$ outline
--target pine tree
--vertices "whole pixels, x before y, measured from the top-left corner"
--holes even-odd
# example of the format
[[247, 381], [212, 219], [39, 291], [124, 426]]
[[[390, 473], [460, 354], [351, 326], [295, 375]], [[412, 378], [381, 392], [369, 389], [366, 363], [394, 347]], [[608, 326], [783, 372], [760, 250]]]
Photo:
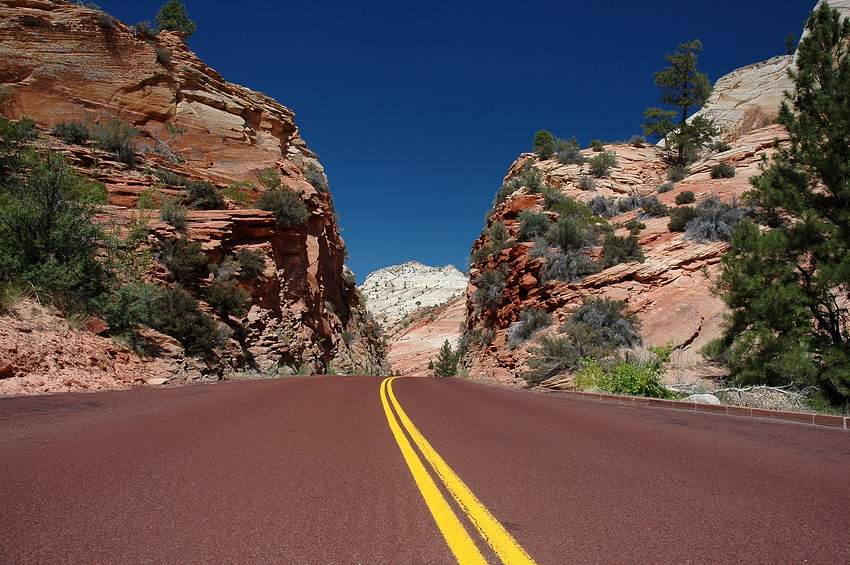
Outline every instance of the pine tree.
[[813, 12], [806, 24], [809, 34], [799, 44], [796, 70], [789, 71], [796, 87], [782, 104], [778, 120], [790, 133], [790, 146], [778, 148], [771, 163], [764, 162], [762, 174], [752, 179], [753, 188], [746, 197], [781, 225], [766, 232], [746, 222], [734, 236], [730, 250], [723, 256], [723, 270], [716, 286], [732, 310], [723, 339], [711, 345], [714, 352], [726, 352], [735, 379], [741, 383], [816, 385], [827, 399], [838, 405], [850, 401], [850, 57], [848, 51], [850, 20], [840, 20], [840, 14], [825, 4]]
[[457, 372], [458, 355], [453, 350], [447, 339], [439, 351], [436, 363], [434, 363], [434, 377], [452, 377], [456, 376]]
[[533, 151], [543, 160], [547, 159], [555, 153], [555, 140], [553, 134], [552, 134], [546, 130], [540, 130], [535, 135], [533, 143]]
[[172, 31], [183, 31], [185, 39], [189, 39], [196, 30], [196, 25], [188, 16], [184, 5], [177, 0], [169, 0], [160, 10], [155, 17], [155, 25], [163, 30]]
[[[713, 88], [706, 74], [698, 71], [696, 66], [697, 52], [702, 50], [702, 44], [697, 40], [679, 45], [679, 51], [664, 56], [670, 66], [654, 74], [656, 86], [662, 87], [661, 103], [672, 106], [678, 110], [665, 110], [661, 108], [648, 108], [643, 114], [649, 121], [642, 125], [644, 133], [665, 140], [666, 146], [677, 152], [676, 161], [677, 165], [687, 165], [688, 154], [702, 147], [716, 132], [713, 121], [700, 117], [688, 122], [689, 111], [694, 108], [698, 109], [703, 106], [711, 94]], [[678, 124], [673, 121], [678, 114], [679, 118]]]

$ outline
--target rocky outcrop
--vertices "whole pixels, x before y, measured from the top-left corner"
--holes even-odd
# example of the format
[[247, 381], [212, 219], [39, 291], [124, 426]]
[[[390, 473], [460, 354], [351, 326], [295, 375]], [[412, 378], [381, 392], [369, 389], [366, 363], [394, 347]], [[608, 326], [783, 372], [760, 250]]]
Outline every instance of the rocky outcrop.
[[433, 371], [428, 368], [429, 362], [436, 360], [439, 351], [446, 340], [455, 349], [465, 323], [466, 313], [466, 299], [464, 294], [453, 298], [444, 304], [434, 307], [424, 307], [412, 313], [388, 335], [389, 348], [387, 358], [391, 365], [394, 374], [416, 377], [432, 376]]
[[[467, 332], [489, 336], [484, 342], [473, 342], [463, 361], [471, 375], [517, 385], [522, 384], [521, 375], [528, 370], [527, 361], [534, 341], [511, 347], [507, 341], [508, 328], [518, 320], [520, 311], [529, 308], [551, 312], [555, 323], [548, 331], [555, 333], [584, 297], [595, 295], [624, 301], [641, 320], [644, 344], [657, 347], [672, 341], [677, 359], [686, 360], [685, 370], [714, 374], [716, 369], [704, 366], [698, 349], [719, 335], [725, 304], [709, 290], [721, 256], [728, 246], [724, 243], [696, 243], [668, 230], [669, 217], [641, 218], [645, 226], [637, 237], [646, 257], [643, 262], [618, 264], [574, 283], [542, 280], [541, 271], [546, 259], [532, 255], [533, 243], [510, 240], [508, 248], [490, 256], [472, 267], [467, 292]], [[554, 158], [540, 162], [531, 154], [522, 155], [510, 169], [505, 182], [518, 177], [528, 160], [544, 173], [544, 181], [561, 193], [586, 203], [597, 196], [619, 199], [632, 195], [654, 196], [671, 208], [675, 207], [675, 197], [685, 191], [693, 192], [698, 203], [712, 197], [728, 202], [736, 201], [749, 187], [748, 177], [758, 174], [762, 156], [772, 152], [774, 141], [787, 139], [787, 133], [780, 126], [769, 126], [739, 137], [730, 150], [709, 155], [691, 167], [691, 174], [668, 191], [658, 191], [665, 181], [662, 149], [652, 146], [638, 147], [618, 145], [605, 147], [616, 154], [619, 164], [607, 179], [598, 179], [593, 191], [579, 189], [579, 177], [589, 174], [588, 165], [561, 165]], [[495, 209], [488, 221], [488, 227], [500, 221], [514, 238], [520, 230], [517, 217], [523, 209], [543, 210], [544, 197], [521, 188]], [[506, 284], [494, 312], [484, 314], [474, 300], [477, 278], [487, 270], [499, 270], [506, 274]], [[639, 211], [631, 211], [609, 219], [616, 235], [630, 235], [625, 223], [637, 218]], [[736, 173], [733, 178], [711, 179], [710, 169], [721, 161], [732, 165]], [[473, 246], [473, 251], [488, 243], [485, 233]], [[591, 251], [591, 257], [598, 259], [600, 251], [598, 246]], [[550, 220], [554, 221], [558, 215], [550, 212]], [[593, 153], [587, 150], [582, 153], [589, 158]]]
[[430, 267], [413, 261], [398, 265], [390, 266], [371, 273], [359, 287], [359, 291], [366, 297], [368, 309], [390, 332], [399, 321], [419, 308], [439, 306], [464, 293], [468, 280], [467, 276], [452, 265], [441, 267]]
[[[111, 199], [97, 219], [109, 228], [124, 231], [143, 220], [148, 236], [142, 247], [156, 254], [163, 240], [179, 235], [200, 243], [209, 263], [218, 263], [243, 248], [260, 252], [266, 268], [257, 279], [239, 279], [239, 286], [251, 294], [251, 308], [243, 319], [218, 321], [225, 342], [201, 363], [184, 358], [181, 346], [168, 336], [146, 335], [167, 358], [150, 379], [191, 380], [222, 377], [237, 369], [359, 373], [388, 372], [380, 335], [360, 305], [354, 276], [344, 264], [345, 244], [339, 234], [332, 199], [321, 166], [301, 138], [291, 111], [268, 97], [227, 82], [188, 50], [180, 33], [164, 32], [155, 37], [139, 32], [101, 12], [60, 0], [9, 0], [0, 3], [0, 83], [12, 86], [12, 98], [3, 111], [10, 117], [30, 116], [47, 133], [59, 120], [104, 123], [114, 118], [139, 129], [137, 165], [131, 168], [92, 144], [68, 145], [48, 136], [46, 143], [63, 152], [79, 171], [105, 184]], [[208, 180], [221, 190], [231, 183], [254, 183], [239, 189], [241, 199], [226, 198], [226, 210], [192, 210], [180, 231], [162, 221], [158, 210], [139, 210], [139, 195], [185, 199], [184, 188], [165, 184], [151, 173], [163, 167], [190, 180]], [[297, 193], [310, 214], [305, 226], [294, 228], [278, 227], [271, 212], [241, 208], [265, 190], [257, 182], [257, 172], [270, 169], [288, 190]], [[19, 377], [39, 383], [52, 367], [6, 349], [8, 341], [0, 340], [0, 358], [8, 359]], [[166, 269], [155, 262], [147, 278], [165, 284], [173, 280]], [[63, 364], [73, 364], [73, 349], [63, 348]], [[138, 381], [118, 375], [116, 386]], [[41, 390], [57, 390], [47, 380]]]

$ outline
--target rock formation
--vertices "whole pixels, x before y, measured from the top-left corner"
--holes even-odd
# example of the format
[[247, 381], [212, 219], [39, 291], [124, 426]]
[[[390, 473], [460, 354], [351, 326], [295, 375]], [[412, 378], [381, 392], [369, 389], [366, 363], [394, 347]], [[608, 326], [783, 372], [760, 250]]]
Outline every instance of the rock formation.
[[467, 276], [452, 265], [441, 267], [429, 267], [413, 261], [402, 264], [386, 267], [371, 273], [359, 287], [359, 291], [366, 299], [368, 309], [390, 332], [399, 321], [419, 308], [438, 306], [464, 293], [467, 283]]
[[[340, 236], [326, 178], [316, 159], [301, 138], [292, 111], [266, 96], [227, 82], [189, 51], [179, 32], [163, 32], [155, 37], [120, 22], [101, 12], [60, 0], [11, 0], [0, 3], [0, 84], [12, 86], [12, 98], [4, 110], [9, 118], [32, 117], [45, 133], [58, 122], [75, 120], [95, 124], [116, 118], [139, 129], [137, 167], [129, 167], [90, 143], [69, 146], [49, 137], [48, 143], [63, 151], [78, 170], [107, 186], [111, 205], [104, 207], [98, 221], [121, 230], [141, 218], [148, 222], [147, 248], [156, 251], [163, 240], [180, 235], [201, 243], [209, 263], [216, 263], [242, 249], [259, 251], [266, 266], [258, 280], [239, 280], [239, 286], [251, 294], [251, 307], [245, 318], [220, 326], [231, 336], [203, 367], [183, 357], [180, 345], [165, 347], [173, 361], [165, 372], [154, 371], [156, 379], [219, 378], [234, 367], [250, 367], [262, 372], [282, 366], [317, 373], [333, 370], [348, 373], [378, 373], [386, 370], [380, 338], [361, 307], [353, 273], [344, 265], [345, 245]], [[226, 210], [190, 210], [185, 228], [178, 230], [162, 220], [157, 210], [138, 210], [138, 197], [144, 190], [159, 197], [186, 197], [181, 187], [163, 183], [152, 173], [163, 167], [188, 179], [212, 181], [220, 190], [230, 183], [243, 183], [227, 194]], [[240, 208], [264, 190], [256, 187], [258, 171], [271, 170], [286, 189], [298, 194], [310, 214], [303, 228], [280, 228], [271, 212]], [[58, 388], [50, 380], [50, 367], [11, 349], [16, 338], [10, 333], [0, 340], [0, 357], [11, 364], [16, 377], [47, 384], [26, 388], [25, 393]], [[161, 265], [148, 275], [164, 284], [170, 277]], [[134, 381], [117, 374], [115, 386]], [[166, 342], [172, 338], [149, 335], [150, 339]], [[121, 355], [133, 353], [115, 344]]]

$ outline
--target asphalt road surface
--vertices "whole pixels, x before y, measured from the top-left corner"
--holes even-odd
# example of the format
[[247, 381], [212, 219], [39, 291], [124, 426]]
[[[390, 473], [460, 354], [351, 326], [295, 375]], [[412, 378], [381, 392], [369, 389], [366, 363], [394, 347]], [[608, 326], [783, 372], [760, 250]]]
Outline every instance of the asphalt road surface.
[[0, 399], [0, 564], [172, 564], [423, 565], [491, 563], [527, 564], [850, 564], [850, 435], [849, 431], [774, 421], [608, 403], [490, 387], [456, 379], [397, 379], [387, 382], [377, 377], [303, 377], [168, 388]]

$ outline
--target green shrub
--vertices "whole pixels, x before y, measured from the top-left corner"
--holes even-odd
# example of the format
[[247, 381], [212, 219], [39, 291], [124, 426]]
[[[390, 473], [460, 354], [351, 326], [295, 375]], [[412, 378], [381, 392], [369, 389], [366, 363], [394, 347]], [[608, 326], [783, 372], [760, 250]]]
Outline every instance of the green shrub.
[[535, 386], [548, 379], [564, 373], [577, 367], [581, 358], [578, 350], [567, 336], [556, 337], [541, 335], [536, 339], [538, 346], [530, 349], [531, 355], [527, 363], [530, 369], [521, 376], [532, 386]]
[[163, 67], [167, 67], [170, 65], [172, 57], [172, 51], [156, 47], [155, 50], [155, 59], [156, 63], [162, 65]]
[[190, 207], [197, 210], [221, 210], [226, 209], [224, 198], [220, 191], [211, 183], [207, 181], [189, 181], [186, 183], [187, 195], [187, 199]]
[[250, 181], [243, 181], [241, 182], [231, 182], [228, 186], [221, 190], [221, 192], [225, 197], [229, 198], [238, 206], [246, 206], [251, 203], [251, 196], [242, 191], [255, 191], [256, 187]]
[[485, 229], [485, 235], [489, 241], [489, 244], [492, 250], [491, 253], [497, 253], [500, 251], [511, 247], [510, 242], [509, 244], [510, 235], [505, 226], [502, 222], [494, 222], [487, 231]]
[[671, 191], [675, 188], [675, 183], [671, 181], [669, 181], [657, 187], [657, 192], [660, 193], [665, 193]]
[[641, 204], [643, 211], [640, 215], [643, 219], [647, 217], [662, 217], [668, 215], [669, 211], [667, 206], [660, 202], [656, 196], [650, 196], [648, 197], [642, 197]]
[[104, 12], [100, 12], [97, 18], [100, 26], [106, 29], [116, 29], [117, 26], [115, 18], [108, 14]]
[[184, 237], [166, 239], [161, 242], [157, 260], [164, 265], [174, 276], [176, 280], [183, 282], [196, 282], [207, 267], [207, 259], [201, 248], [201, 243], [196, 241], [190, 241]]
[[112, 293], [102, 307], [104, 318], [110, 327], [110, 332], [114, 335], [122, 337], [129, 341], [134, 341], [135, 333], [141, 326], [155, 326], [155, 305], [161, 291], [160, 287], [156, 284], [143, 282], [134, 282], [122, 286]]
[[646, 224], [635, 219], [625, 222], [624, 226], [629, 230], [631, 235], [636, 236], [640, 233], [640, 231], [646, 228]]
[[621, 263], [632, 262], [642, 263], [645, 259], [644, 254], [638, 243], [638, 238], [634, 235], [623, 237], [612, 234], [608, 234], [604, 239], [600, 263], [603, 268], [607, 268]]
[[735, 167], [725, 162], [721, 162], [711, 167], [711, 179], [730, 178], [734, 177], [736, 172]]
[[305, 179], [320, 193], [326, 192], [328, 189], [324, 174], [314, 163], [308, 163], [304, 175]]
[[298, 194], [282, 189], [273, 189], [265, 192], [255, 201], [255, 206], [260, 209], [273, 212], [278, 226], [285, 228], [300, 227], [305, 225], [310, 218], [310, 214], [305, 204], [300, 199]]
[[629, 139], [628, 144], [638, 147], [642, 147], [647, 141], [645, 136], [641, 135], [634, 135]]
[[160, 168], [153, 173], [165, 185], [175, 187], [185, 187], [187, 184], [187, 179], [183, 176], [176, 173], [168, 169]]
[[567, 216], [568, 217], [561, 217], [556, 223], [552, 224], [546, 235], [546, 239], [554, 246], [558, 247], [565, 252], [576, 251], [584, 247], [587, 243], [582, 222], [576, 218]]
[[170, 31], [182, 31], [185, 39], [189, 39], [193, 35], [196, 30], [196, 25], [187, 15], [184, 5], [177, 0], [169, 0], [160, 10], [155, 17], [154, 22], [159, 29]]
[[574, 136], [571, 140], [556, 140], [557, 158], [558, 162], [563, 165], [572, 164], [581, 164], [586, 161], [580, 152], [580, 145]]
[[723, 152], [727, 151], [731, 149], [731, 145], [727, 142], [722, 140], [717, 140], [709, 145], [709, 149], [714, 152]]
[[735, 228], [743, 219], [743, 211], [735, 205], [721, 202], [717, 197], [712, 197], [699, 203], [696, 208], [696, 216], [686, 224], [685, 237], [701, 243], [721, 241], [730, 242]]
[[141, 21], [131, 27], [131, 32], [133, 36], [146, 35], [154, 35], [151, 25], [150, 21]]
[[161, 219], [179, 230], [185, 227], [188, 213], [188, 209], [182, 204], [181, 199], [169, 197], [163, 197], [160, 206], [160, 213]]
[[696, 200], [695, 194], [691, 191], [687, 190], [676, 195], [675, 199], [675, 203], [678, 205], [689, 204], [695, 202]]
[[555, 191], [546, 193], [545, 205], [547, 210], [557, 213], [562, 217], [570, 217], [581, 221], [582, 224], [586, 224], [590, 220], [593, 215], [589, 207], [585, 204], [575, 199]]
[[597, 155], [588, 159], [587, 162], [590, 167], [591, 174], [597, 177], [605, 177], [609, 176], [610, 168], [617, 166], [616, 154], [611, 151], [603, 151]]
[[269, 190], [281, 189], [282, 182], [279, 173], [274, 169], [270, 168], [266, 168], [256, 172], [257, 180], [259, 184]]
[[136, 145], [135, 140], [139, 133], [137, 129], [122, 123], [118, 118], [111, 118], [108, 122], [96, 124], [91, 128], [91, 135], [93, 140], [97, 141], [101, 148], [108, 152], [113, 153], [118, 161], [123, 162], [131, 166], [135, 164]]
[[495, 270], [486, 270], [472, 282], [477, 288], [473, 296], [473, 302], [480, 307], [495, 310], [498, 306], [501, 300], [502, 293], [506, 286], [506, 281], [505, 276], [501, 271]]
[[687, 166], [681, 165], [671, 167], [666, 170], [666, 174], [668, 181], [677, 182], [681, 181], [688, 176], [689, 172]]
[[530, 164], [531, 162], [527, 161], [525, 166], [519, 177], [520, 184], [525, 187], [528, 192], [532, 194], [539, 192], [543, 183], [544, 173]]
[[573, 341], [577, 343], [581, 342], [583, 346], [582, 356], [593, 356], [599, 358], [616, 349], [627, 348], [633, 348], [642, 342], [639, 331], [640, 327], [640, 322], [636, 315], [629, 311], [625, 302], [592, 296], [584, 299], [583, 304], [570, 315], [563, 329], [573, 337]]
[[218, 325], [210, 315], [201, 311], [197, 301], [178, 284], [173, 287], [163, 289], [159, 294], [154, 304], [154, 315], [153, 328], [178, 340], [182, 344], [187, 355], [194, 355], [207, 353], [221, 342], [221, 336], [218, 330]]
[[152, 188], [147, 188], [140, 191], [136, 200], [136, 208], [140, 210], [149, 210], [156, 209], [159, 205], [159, 200], [156, 189]]
[[492, 206], [494, 210], [499, 207], [502, 203], [506, 201], [508, 197], [520, 188], [518, 182], [508, 182], [500, 188], [497, 192], [494, 200]]
[[228, 320], [231, 316], [240, 317], [244, 316], [251, 302], [250, 294], [245, 290], [238, 287], [238, 282], [232, 279], [216, 278], [210, 284], [204, 291], [204, 298], [209, 305], [224, 318]]
[[548, 216], [542, 213], [538, 213], [527, 209], [520, 212], [517, 218], [520, 227], [517, 237], [517, 241], [531, 241], [537, 238], [543, 237], [548, 231], [551, 223]]
[[670, 220], [668, 224], [668, 230], [671, 232], [684, 232], [688, 222], [697, 216], [697, 212], [695, 208], [691, 206], [681, 206], [671, 210], [670, 215]]
[[577, 371], [576, 380], [576, 386], [583, 388], [594, 386], [599, 389], [610, 393], [658, 398], [671, 398], [674, 394], [661, 384], [662, 369], [660, 363], [655, 362], [633, 363], [620, 363], [608, 368], [603, 369], [596, 359], [583, 359], [581, 368]]
[[457, 375], [457, 367], [460, 355], [458, 350], [457, 352], [453, 351], [449, 343], [446, 339], [438, 354], [436, 362], [430, 362], [428, 366], [434, 370], [433, 377], [453, 377]]
[[551, 157], [555, 152], [555, 143], [554, 136], [549, 132], [545, 130], [540, 130], [535, 135], [533, 143], [533, 151], [541, 160], [545, 160]]
[[507, 335], [507, 341], [509, 348], [514, 348], [531, 338], [537, 332], [552, 325], [552, 317], [547, 311], [530, 308], [526, 308], [520, 312], [518, 321], [512, 324], [508, 330]]
[[606, 198], [600, 195], [592, 200], [590, 204], [590, 211], [595, 215], [605, 218], [611, 218], [620, 214], [620, 209], [616, 200], [612, 197]]
[[600, 152], [604, 151], [604, 145], [602, 141], [598, 139], [596, 140], [592, 140], [590, 143], [590, 148], [595, 152]]
[[581, 190], [589, 191], [595, 189], [595, 181], [591, 178], [587, 176], [583, 175], [579, 177], [577, 184]]
[[243, 248], [237, 251], [236, 256], [238, 263], [240, 276], [249, 279], [257, 278], [265, 269], [264, 253], [259, 250], [251, 250]]
[[74, 121], [70, 122], [59, 122], [53, 128], [52, 133], [66, 143], [79, 145], [91, 139], [91, 133], [87, 124], [81, 122]]
[[556, 280], [560, 282], [577, 283], [587, 276], [599, 272], [599, 266], [589, 257], [576, 250], [560, 251], [546, 254], [547, 261], [540, 272], [540, 277], [542, 281]]

